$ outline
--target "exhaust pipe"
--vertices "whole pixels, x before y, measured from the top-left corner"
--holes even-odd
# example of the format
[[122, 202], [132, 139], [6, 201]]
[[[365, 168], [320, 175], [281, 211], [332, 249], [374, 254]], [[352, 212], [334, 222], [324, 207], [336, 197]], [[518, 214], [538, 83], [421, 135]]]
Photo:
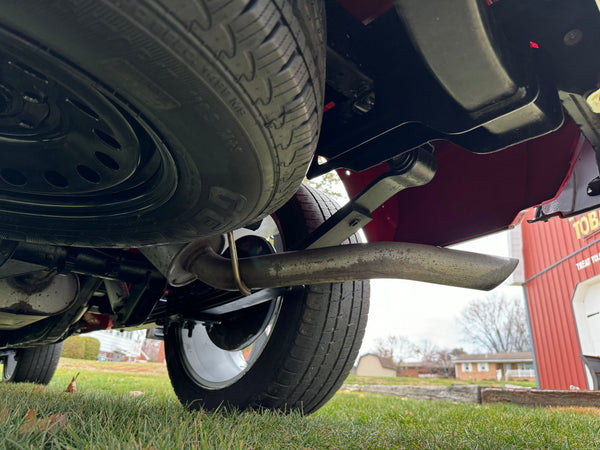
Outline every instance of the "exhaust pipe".
[[[518, 259], [486, 255], [419, 244], [388, 242], [363, 243], [280, 253], [239, 259], [239, 274], [242, 282], [250, 289], [269, 288], [381, 278], [396, 278], [483, 290], [491, 290], [503, 282], [513, 271], [518, 263]], [[188, 246], [177, 259], [184, 270], [196, 276], [199, 280], [216, 288], [226, 290], [237, 290], [239, 286], [234, 277], [231, 260], [216, 254], [210, 246], [200, 243]]]

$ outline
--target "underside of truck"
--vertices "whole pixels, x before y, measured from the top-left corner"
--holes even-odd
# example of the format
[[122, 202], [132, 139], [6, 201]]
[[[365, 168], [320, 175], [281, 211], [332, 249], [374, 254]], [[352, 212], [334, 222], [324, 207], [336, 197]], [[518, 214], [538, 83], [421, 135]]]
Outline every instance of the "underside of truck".
[[[193, 0], [79, 0], [59, 2], [6, 0], [0, 18], [0, 352], [4, 381], [50, 381], [66, 337], [103, 329], [153, 329], [164, 338], [169, 376], [180, 400], [193, 408], [231, 407], [315, 411], [337, 391], [357, 357], [368, 316], [369, 278], [399, 278], [488, 290], [502, 283], [517, 264], [513, 259], [456, 251], [445, 246], [511, 227], [525, 208], [537, 207], [535, 220], [572, 216], [600, 205], [597, 153], [600, 149], [600, 62], [591, 56], [600, 45], [600, 9], [594, 0], [453, 0]], [[351, 200], [342, 207], [302, 181], [337, 172]], [[368, 242], [360, 242], [360, 228]]]

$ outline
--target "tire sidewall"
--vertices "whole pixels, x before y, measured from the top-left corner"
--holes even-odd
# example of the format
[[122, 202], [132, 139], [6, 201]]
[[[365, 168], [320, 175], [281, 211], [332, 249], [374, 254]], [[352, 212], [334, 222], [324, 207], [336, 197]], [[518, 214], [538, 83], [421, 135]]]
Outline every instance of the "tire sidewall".
[[3, 381], [12, 383], [29, 382], [47, 385], [51, 380], [58, 365], [59, 359], [62, 352], [63, 342], [59, 342], [54, 344], [49, 344], [36, 347], [18, 349], [14, 355], [16, 362], [13, 372], [7, 377], [4, 372], [3, 366]]

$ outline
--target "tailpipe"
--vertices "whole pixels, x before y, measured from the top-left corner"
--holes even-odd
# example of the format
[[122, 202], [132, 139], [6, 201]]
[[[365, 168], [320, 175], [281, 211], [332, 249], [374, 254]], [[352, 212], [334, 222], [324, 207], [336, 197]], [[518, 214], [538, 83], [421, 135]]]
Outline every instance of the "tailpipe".
[[[503, 282], [513, 271], [518, 263], [517, 259], [487, 255], [418, 244], [390, 242], [375, 242], [363, 244], [353, 244], [279, 253], [239, 259], [239, 274], [242, 282], [250, 289], [269, 288], [383, 278], [403, 279], [482, 290], [491, 290]], [[196, 246], [192, 244], [181, 253], [180, 263], [183, 269], [197, 277], [201, 281], [216, 288], [226, 290], [237, 290], [239, 286], [233, 274], [231, 260], [216, 254], [210, 246], [204, 245]]]

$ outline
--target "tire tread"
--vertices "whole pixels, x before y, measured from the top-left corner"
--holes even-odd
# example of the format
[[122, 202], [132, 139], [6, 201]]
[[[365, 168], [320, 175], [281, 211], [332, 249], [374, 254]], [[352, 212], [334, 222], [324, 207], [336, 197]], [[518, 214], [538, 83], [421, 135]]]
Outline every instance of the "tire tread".
[[[282, 393], [273, 406], [278, 409], [300, 409], [306, 413], [315, 411], [334, 395], [343, 382], [358, 355], [365, 329], [368, 315], [368, 281], [350, 282], [309, 286], [305, 310], [293, 345], [282, 366], [281, 377], [286, 379], [286, 385], [279, 381], [279, 388]], [[324, 220], [334, 214], [339, 208], [331, 198], [304, 184], [295, 196], [303, 211], [309, 232], [316, 229]], [[355, 243], [360, 241], [357, 236], [353, 236], [344, 243]], [[292, 373], [292, 381], [282, 375]], [[300, 367], [305, 369], [299, 374]]]
[[[223, 2], [196, 0], [197, 17], [209, 16], [210, 27], [193, 26], [202, 19], [191, 16], [189, 7], [177, 9], [163, 0], [163, 8], [171, 14], [198, 39], [213, 51], [217, 58], [240, 84], [259, 112], [266, 128], [270, 133], [274, 149], [281, 148], [278, 156], [281, 162], [272, 200], [269, 204], [269, 212], [278, 209], [291, 197], [302, 181], [308, 165], [316, 149], [320, 128], [324, 95], [325, 69], [323, 21], [324, 13], [323, 2], [319, 0], [285, 1], [263, 0], [231, 0]], [[231, 50], [222, 49], [223, 33], [215, 33], [215, 27], [226, 28], [230, 34]]]
[[17, 366], [9, 382], [28, 382], [47, 385], [51, 380], [57, 367], [62, 350], [63, 342], [37, 347], [17, 350]]

